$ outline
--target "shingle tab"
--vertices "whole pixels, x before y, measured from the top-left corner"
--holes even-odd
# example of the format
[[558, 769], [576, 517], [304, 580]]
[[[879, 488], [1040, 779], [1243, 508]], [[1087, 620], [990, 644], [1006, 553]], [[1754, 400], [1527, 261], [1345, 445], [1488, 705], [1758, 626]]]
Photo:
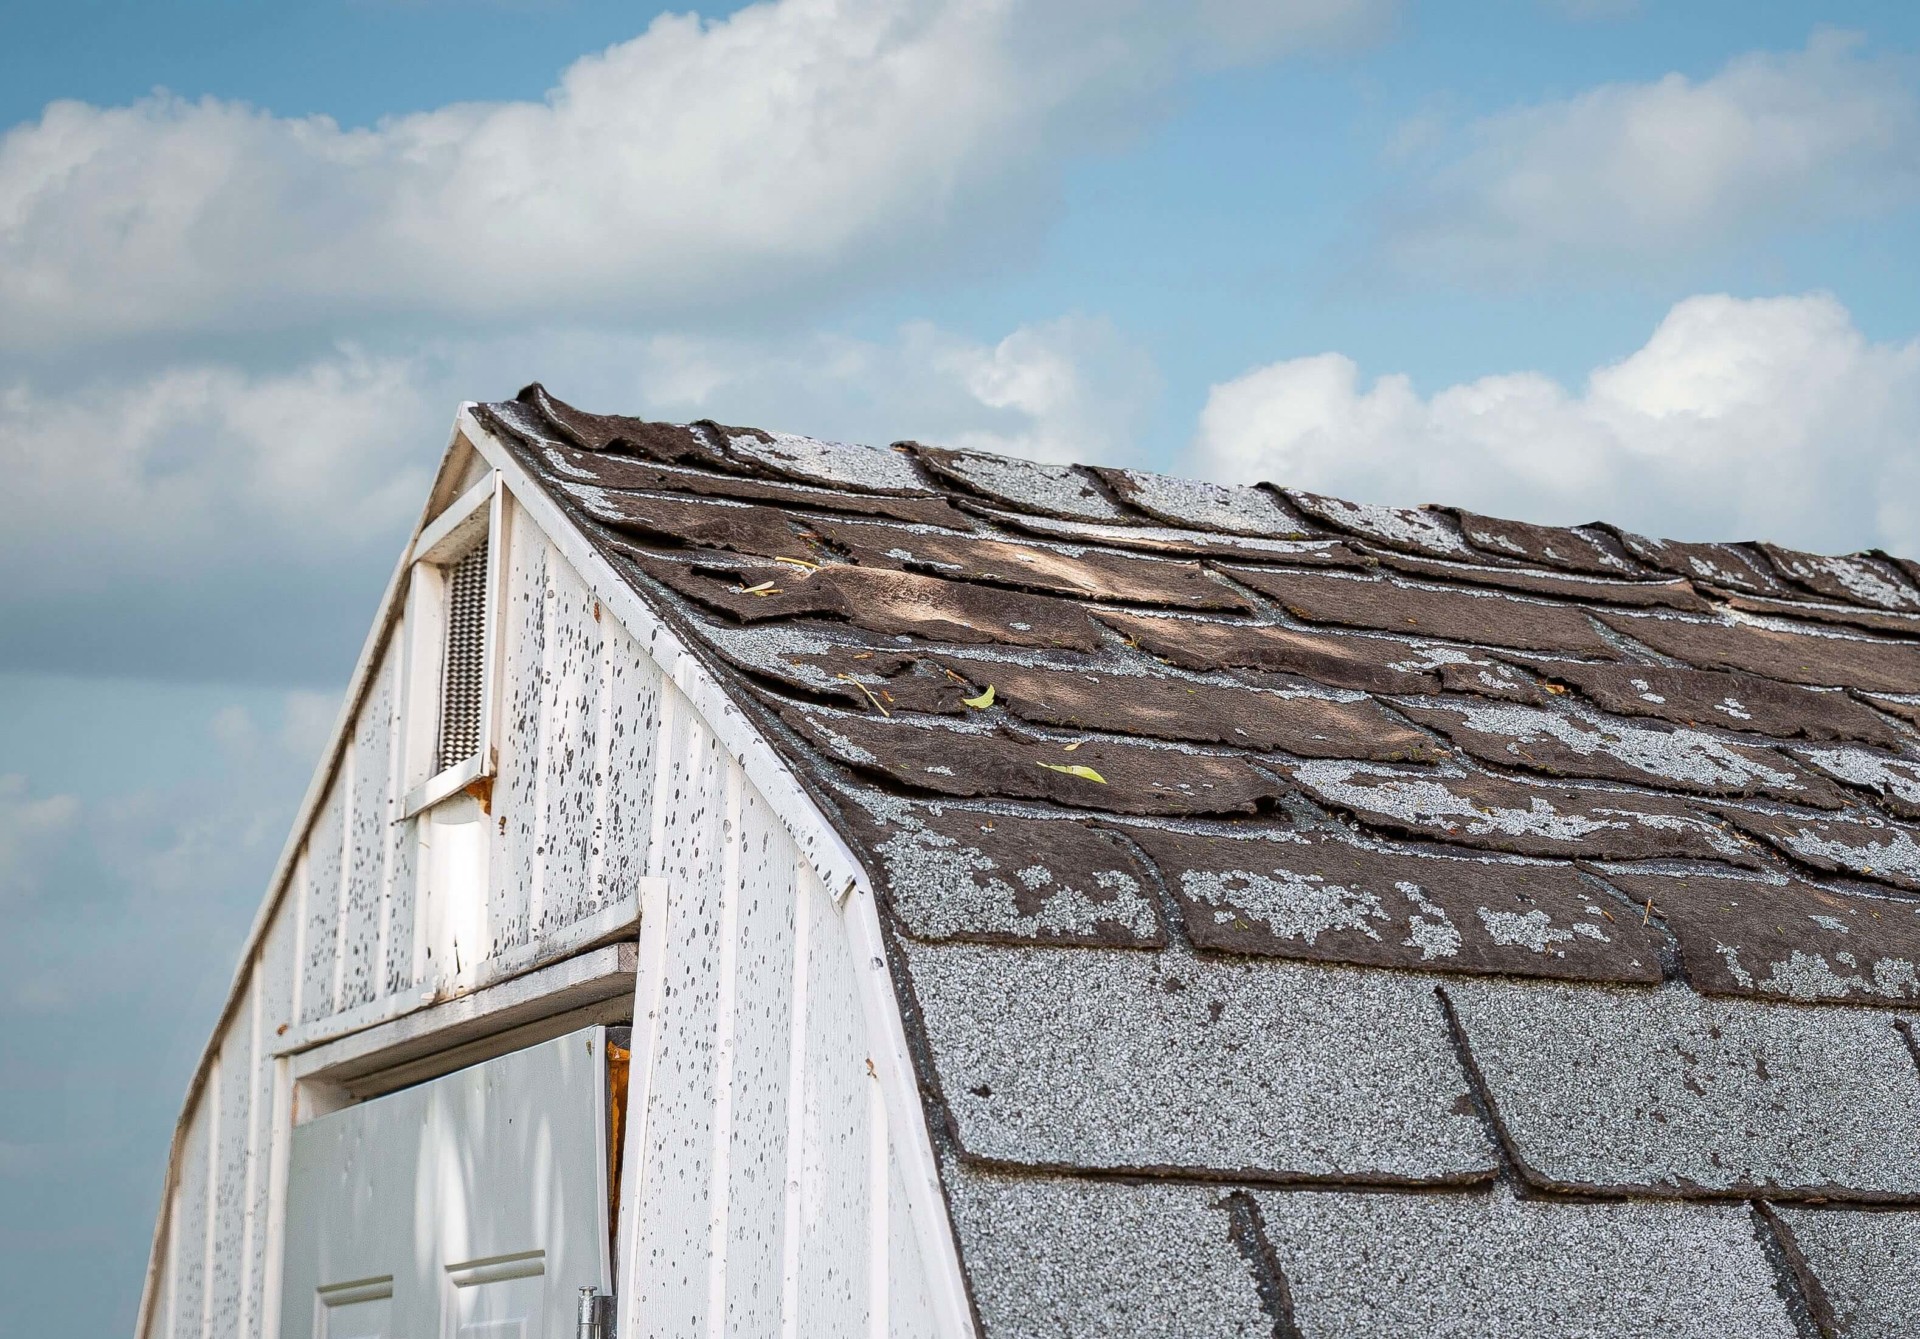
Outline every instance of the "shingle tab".
[[1660, 859], [1716, 859], [1747, 865], [1756, 863], [1753, 853], [1734, 836], [1696, 810], [1663, 796], [1621, 791], [1518, 783], [1497, 777], [1435, 769], [1423, 771], [1362, 763], [1307, 761], [1290, 766], [1288, 773], [1314, 796], [1336, 811], [1351, 813], [1363, 823], [1396, 835], [1434, 839], [1519, 855], [1607, 860]]
[[1920, 1211], [1872, 1211], [1783, 1207], [1777, 1211], [1823, 1293], [1835, 1334], [1843, 1339], [1910, 1339], [1920, 1332]]
[[1132, 814], [1189, 815], [1252, 813], [1278, 798], [1283, 788], [1235, 757], [1097, 739], [1068, 753], [1061, 745], [981, 728], [954, 729], [925, 723], [883, 719], [794, 706], [784, 709], [782, 717], [827, 754], [856, 769], [878, 774], [916, 790], [954, 796], [1052, 800], [1071, 807]]
[[1455, 519], [1469, 542], [1485, 551], [1505, 557], [1595, 576], [1645, 576], [1645, 569], [1616, 548], [1617, 542], [1603, 531], [1542, 525], [1490, 517], [1459, 509], [1445, 508]]
[[1920, 819], [1920, 764], [1892, 754], [1849, 747], [1826, 748], [1804, 747], [1792, 750], [1794, 756], [1810, 764], [1820, 772], [1846, 785], [1876, 796], [1882, 808], [1901, 818]]
[[1560, 661], [1533, 665], [1548, 679], [1569, 685], [1600, 708], [1617, 714], [1650, 717], [1684, 725], [1709, 725], [1781, 739], [1846, 740], [1885, 745], [1898, 742], [1900, 735], [1876, 714], [1841, 692], [1808, 688], [1743, 673], [1657, 666]]
[[1920, 1076], [1904, 1041], [1885, 1013], [1850, 1008], [1702, 998], [1680, 986], [1637, 992], [1585, 986], [1513, 985], [1462, 978], [1444, 986], [1494, 1106], [1530, 1181], [1553, 1188], [1680, 1194], [1772, 1193], [1888, 1201], [1920, 1198]]
[[1827, 687], [1849, 687], [1871, 692], [1920, 693], [1920, 645], [1857, 637], [1790, 631], [1751, 624], [1703, 621], [1602, 611], [1594, 614], [1607, 625], [1663, 654], [1700, 668], [1756, 673], [1788, 682]]
[[907, 568], [945, 577], [986, 582], [1094, 600], [1139, 603], [1176, 608], [1245, 611], [1250, 605], [1245, 595], [1213, 577], [1197, 562], [981, 538], [953, 533], [867, 523], [821, 521], [818, 530], [864, 566]]
[[1712, 607], [1686, 582], [1679, 579], [1655, 580], [1603, 579], [1534, 568], [1480, 565], [1383, 552], [1378, 553], [1381, 566], [1403, 574], [1432, 581], [1463, 582], [1470, 586], [1487, 586], [1568, 601], [1706, 612]]
[[1609, 881], [1636, 901], [1648, 900], [1678, 939], [1689, 982], [1704, 993], [1857, 1002], [1920, 997], [1920, 902], [1831, 891], [1795, 880], [1782, 883], [1706, 875], [1608, 873]]
[[1722, 811], [1734, 825], [1761, 839], [1799, 863], [1818, 871], [1863, 877], [1909, 891], [1920, 891], [1920, 831], [1902, 824], [1875, 820], [1856, 813], [1845, 818], [1816, 818], [1727, 807]]
[[1097, 522], [1136, 520], [1106, 496], [1090, 473], [1076, 466], [1051, 464], [976, 452], [950, 450], [914, 444], [917, 456], [929, 469], [967, 489], [1013, 509], [1050, 517]]
[[974, 1158], [1031, 1166], [1121, 1169], [1181, 1168], [1251, 1176], [1445, 1183], [1482, 1178], [1493, 1168], [1493, 1151], [1472, 1106], [1430, 983], [1420, 977], [1286, 962], [1229, 963], [1118, 951], [907, 945], [906, 954], [943, 1094], [963, 1148]]
[[842, 810], [863, 846], [877, 859], [884, 892], [908, 933], [920, 938], [1096, 944], [1129, 947], [1158, 947], [1166, 942], [1147, 873], [1126, 845], [1108, 834], [1071, 820], [1046, 821], [934, 803], [915, 803], [855, 791]]
[[1722, 543], [1700, 543], [1653, 539], [1622, 531], [1616, 531], [1628, 553], [1648, 565], [1717, 587], [1767, 596], [1791, 596], [1792, 590], [1775, 575], [1757, 552], [1742, 546]]
[[1006, 1177], [963, 1168], [950, 1174], [949, 1195], [959, 1245], [987, 1339], [1135, 1339], [1144, 1335], [1184, 1339], [1272, 1339], [1275, 1322], [1264, 1310], [1250, 1269], [1229, 1237], [1229, 1218], [1220, 1191], [1203, 1187]]
[[1428, 736], [1389, 716], [1378, 704], [1366, 699], [1343, 700], [1304, 691], [1285, 692], [1171, 677], [1103, 674], [1067, 666], [1034, 666], [977, 659], [947, 658], [941, 663], [979, 688], [994, 686], [997, 702], [1027, 721], [1073, 729], [1095, 729], [1170, 740], [1223, 744], [1258, 750], [1279, 750], [1307, 757], [1363, 758], [1384, 761], [1438, 761], [1447, 751]]
[[1414, 721], [1438, 730], [1470, 756], [1494, 766], [1517, 767], [1551, 776], [1622, 782], [1693, 794], [1763, 797], [1825, 809], [1839, 809], [1846, 803], [1831, 782], [1800, 767], [1779, 752], [1685, 727], [1649, 727], [1592, 713], [1506, 703], [1454, 699], [1427, 703], [1401, 703], [1401, 709]]
[[1419, 653], [1405, 643], [1383, 638], [1308, 632], [1271, 625], [1239, 624], [1188, 618], [1149, 617], [1101, 611], [1098, 619], [1147, 652], [1185, 669], [1213, 670], [1225, 667], [1297, 674], [1329, 686], [1359, 690], [1398, 693], [1432, 692], [1439, 681]]
[[1100, 469], [1096, 471], [1118, 497], [1151, 517], [1175, 526], [1277, 539], [1306, 538], [1313, 532], [1286, 511], [1271, 492], [1257, 487], [1225, 485], [1127, 469]]
[[701, 604], [747, 622], [819, 615], [838, 617], [870, 631], [923, 637], [939, 641], [1091, 649], [1098, 644], [1093, 625], [1076, 606], [1050, 598], [903, 572], [838, 566], [809, 571], [787, 566], [714, 566], [635, 554], [632, 559], [644, 572]]
[[1572, 607], [1514, 598], [1487, 591], [1467, 591], [1405, 584], [1385, 578], [1348, 576], [1238, 567], [1222, 568], [1243, 583], [1280, 603], [1290, 613], [1305, 622], [1363, 628], [1498, 647], [1556, 652], [1608, 659], [1616, 653], [1593, 627], [1586, 614]]
[[1660, 981], [1660, 939], [1625, 908], [1566, 866], [1424, 854], [1365, 846], [1325, 833], [1272, 828], [1232, 835], [1130, 827], [1127, 832], [1153, 857], [1182, 909], [1187, 932], [1199, 947], [1230, 952], [1430, 970], [1499, 973], [1647, 983]]
[[1426, 508], [1407, 508], [1353, 502], [1295, 489], [1284, 489], [1284, 496], [1293, 506], [1314, 520], [1387, 546], [1411, 552], [1467, 559], [1477, 556], [1458, 531], [1450, 515]]
[[1893, 565], [1862, 554], [1838, 556], [1816, 555], [1765, 543], [1756, 544], [1780, 574], [1820, 596], [1886, 610], [1911, 613], [1920, 612], [1920, 592], [1915, 589]]
[[1502, 1187], [1487, 1194], [1408, 1195], [1388, 1193], [1256, 1192], [1265, 1231], [1288, 1282], [1295, 1325], [1302, 1339], [1571, 1336], [1617, 1339], [1793, 1339], [1797, 1334], [1745, 1207], [1662, 1203], [1561, 1203], [1519, 1200]]

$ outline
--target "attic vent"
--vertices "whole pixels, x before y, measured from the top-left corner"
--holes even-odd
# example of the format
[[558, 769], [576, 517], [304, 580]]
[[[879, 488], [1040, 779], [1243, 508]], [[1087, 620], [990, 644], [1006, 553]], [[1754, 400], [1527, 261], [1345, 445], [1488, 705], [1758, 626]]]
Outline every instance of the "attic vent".
[[485, 641], [486, 583], [488, 544], [485, 539], [448, 569], [448, 599], [440, 721], [434, 771], [440, 771], [466, 761], [479, 750]]

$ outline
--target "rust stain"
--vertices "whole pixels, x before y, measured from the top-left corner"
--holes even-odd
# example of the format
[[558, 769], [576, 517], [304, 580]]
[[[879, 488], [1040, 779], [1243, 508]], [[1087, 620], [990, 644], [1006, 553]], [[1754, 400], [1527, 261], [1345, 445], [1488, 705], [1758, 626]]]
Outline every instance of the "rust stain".
[[483, 813], [491, 815], [491, 800], [493, 788], [493, 778], [489, 776], [482, 776], [468, 783], [463, 789], [464, 793], [476, 799]]

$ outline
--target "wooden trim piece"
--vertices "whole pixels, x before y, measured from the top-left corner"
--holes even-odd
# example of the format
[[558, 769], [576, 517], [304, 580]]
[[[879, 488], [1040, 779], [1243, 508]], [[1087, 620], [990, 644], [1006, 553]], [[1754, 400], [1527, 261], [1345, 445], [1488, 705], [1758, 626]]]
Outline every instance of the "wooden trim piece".
[[423, 1015], [519, 978], [538, 979], [555, 957], [564, 957], [617, 940], [634, 938], [649, 886], [664, 882], [655, 876], [637, 878], [637, 893], [544, 937], [482, 960], [466, 973], [415, 996], [388, 995], [359, 1008], [290, 1029], [275, 1048], [275, 1055], [297, 1054], [334, 1041], [360, 1034], [389, 1022]]
[[483, 509], [489, 512], [497, 489], [495, 478], [490, 475], [464, 493], [422, 529], [414, 545], [414, 562], [450, 563], [461, 556], [484, 526]]
[[292, 1058], [292, 1073], [297, 1083], [337, 1086], [350, 1100], [362, 1100], [491, 1058], [479, 1051], [492, 1048], [500, 1055], [549, 1038], [531, 1035], [536, 1030], [550, 1030], [553, 1037], [603, 1019], [578, 1020], [579, 1013], [610, 1003], [624, 1016], [632, 999], [639, 954], [636, 943], [626, 942], [599, 948], [509, 981], [310, 1049]]

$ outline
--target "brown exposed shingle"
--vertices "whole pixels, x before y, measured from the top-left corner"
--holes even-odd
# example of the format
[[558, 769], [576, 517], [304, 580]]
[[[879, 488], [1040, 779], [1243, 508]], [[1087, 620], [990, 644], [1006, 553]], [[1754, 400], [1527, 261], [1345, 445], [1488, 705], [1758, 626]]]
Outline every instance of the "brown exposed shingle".
[[1615, 531], [1630, 555], [1649, 566], [1713, 586], [1764, 596], [1792, 596], [1793, 590], [1780, 580], [1757, 553], [1742, 546], [1718, 543], [1696, 543], [1651, 539], [1624, 531]]
[[1354, 577], [1235, 566], [1222, 569], [1306, 622], [1389, 631], [1406, 636], [1430, 637], [1496, 647], [1562, 652], [1578, 656], [1611, 658], [1615, 653], [1580, 609], [1493, 594], [1412, 585], [1381, 577]]
[[1724, 877], [1612, 873], [1607, 879], [1636, 902], [1649, 902], [1678, 939], [1689, 982], [1704, 993], [1857, 1002], [1912, 999], [1920, 993], [1920, 903], [1830, 891], [1797, 880], [1778, 884]]
[[691, 599], [746, 622], [814, 615], [834, 616], [875, 632], [917, 636], [939, 641], [1091, 649], [1098, 643], [1092, 624], [1071, 604], [1020, 593], [902, 572], [838, 566], [809, 571], [789, 566], [745, 567], [725, 571], [660, 558], [635, 558], [636, 566]]
[[1187, 931], [1197, 946], [1220, 951], [1403, 968], [1649, 983], [1660, 981], [1659, 936], [1568, 867], [1462, 858], [1372, 848], [1324, 834], [1270, 828], [1241, 838], [1140, 827], [1128, 831], [1155, 860], [1182, 910]]
[[1205, 610], [1245, 611], [1250, 605], [1244, 594], [1215, 579], [1197, 562], [1156, 559], [1094, 550], [1075, 552], [1033, 543], [1020, 543], [881, 525], [824, 521], [817, 523], [818, 530], [862, 566], [918, 570], [941, 576], [1099, 600]]
[[1584, 530], [1499, 519], [1457, 509], [1445, 508], [1455, 519], [1470, 544], [1498, 556], [1594, 576], [1633, 577], [1647, 575], [1641, 565], [1627, 557], [1610, 535], [1597, 529]]
[[1535, 666], [1549, 679], [1570, 685], [1601, 709], [1621, 715], [1650, 717], [1685, 725], [1708, 725], [1781, 739], [1846, 740], [1885, 745], [1897, 742], [1899, 736], [1882, 718], [1840, 692], [1815, 690], [1750, 674], [1644, 665], [1568, 662], [1552, 662]]
[[1916, 591], [1898, 569], [1869, 555], [1823, 556], [1792, 550], [1765, 542], [1756, 545], [1783, 576], [1819, 596], [1896, 612], [1920, 613], [1920, 591]]
[[1027, 721], [1072, 729], [1109, 731], [1169, 740], [1231, 745], [1258, 750], [1279, 750], [1309, 757], [1363, 758], [1382, 761], [1434, 761], [1446, 754], [1431, 738], [1390, 717], [1373, 701], [1341, 701], [1299, 692], [1290, 693], [1151, 676], [1116, 676], [1069, 668], [1048, 668], [949, 658], [944, 666], [982, 688], [993, 686], [998, 703]]
[[1688, 612], [1707, 612], [1712, 606], [1685, 580], [1636, 580], [1605, 579], [1518, 567], [1476, 565], [1382, 552], [1376, 553], [1382, 567], [1427, 581], [1462, 582], [1470, 586], [1485, 586], [1566, 601], [1647, 608], [1668, 608]]
[[1521, 783], [1491, 776], [1393, 768], [1374, 764], [1314, 761], [1290, 766], [1289, 774], [1321, 802], [1385, 833], [1452, 842], [1485, 850], [1532, 856], [1594, 859], [1720, 859], [1742, 864], [1754, 864], [1754, 855], [1715, 822], [1677, 799], [1632, 792]]
[[1920, 831], [1894, 822], [1873, 821], [1858, 815], [1846, 817], [1810, 817], [1729, 807], [1722, 811], [1733, 824], [1813, 870], [1861, 877], [1911, 891], [1920, 891]]
[[1167, 815], [1252, 814], [1278, 797], [1282, 788], [1235, 757], [1099, 740], [1069, 752], [1056, 742], [1025, 739], [1001, 732], [956, 729], [789, 707], [782, 717], [830, 756], [860, 771], [883, 776], [914, 790], [954, 796], [1050, 800], [1070, 807], [1126, 814]]
[[1410, 646], [1385, 639], [1304, 632], [1276, 626], [1239, 624], [1203, 620], [1148, 617], [1103, 611], [1097, 617], [1142, 650], [1184, 669], [1205, 671], [1228, 668], [1297, 674], [1332, 687], [1393, 693], [1432, 692], [1438, 685], [1437, 676], [1423, 666]]
[[1704, 731], [1664, 726], [1647, 726], [1565, 710], [1456, 699], [1424, 703], [1403, 703], [1400, 708], [1414, 721], [1438, 730], [1472, 757], [1496, 767], [1519, 768], [1551, 776], [1613, 781], [1687, 793], [1723, 796], [1762, 796], [1827, 809], [1843, 808], [1844, 800], [1830, 783], [1800, 767], [1778, 752], [1730, 741]]
[[1787, 631], [1751, 625], [1604, 612], [1594, 614], [1609, 626], [1663, 654], [1701, 668], [1755, 673], [1787, 682], [1829, 687], [1850, 687], [1872, 692], [1920, 693], [1920, 645]]

